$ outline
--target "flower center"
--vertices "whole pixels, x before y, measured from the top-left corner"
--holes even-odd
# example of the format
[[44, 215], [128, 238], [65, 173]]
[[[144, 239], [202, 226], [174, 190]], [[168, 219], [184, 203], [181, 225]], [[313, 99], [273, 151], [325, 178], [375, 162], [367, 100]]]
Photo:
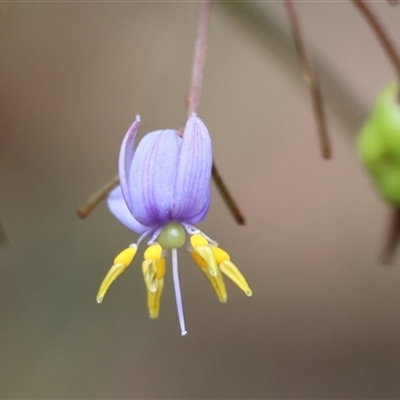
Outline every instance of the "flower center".
[[176, 222], [171, 222], [163, 228], [159, 235], [157, 239], [158, 243], [165, 249], [176, 249], [181, 247], [185, 244], [186, 234], [184, 228], [180, 223]]

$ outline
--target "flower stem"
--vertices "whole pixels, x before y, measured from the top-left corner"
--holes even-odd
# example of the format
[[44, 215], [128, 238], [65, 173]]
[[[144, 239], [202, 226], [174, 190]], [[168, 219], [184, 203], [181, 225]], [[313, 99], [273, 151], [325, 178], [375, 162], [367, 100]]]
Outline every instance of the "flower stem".
[[328, 159], [331, 157], [331, 150], [325, 114], [321, 92], [318, 79], [316, 72], [311, 63], [307, 54], [307, 50], [293, 0], [284, 0], [284, 4], [289, 18], [296, 48], [303, 72], [303, 77], [305, 82], [308, 86], [310, 91], [314, 113], [317, 124], [321, 154], [323, 158]]
[[210, 22], [212, 2], [211, 0], [203, 0], [201, 3], [198, 22], [198, 26], [193, 64], [191, 83], [190, 89], [187, 101], [188, 103], [188, 114], [189, 118], [193, 112], [197, 113], [200, 106], [204, 67], [205, 63], [207, 48], [207, 44], [208, 30]]
[[377, 37], [390, 60], [395, 70], [400, 82], [400, 58], [395, 47], [393, 43], [389, 37], [382, 24], [378, 19], [368, 4], [363, 0], [351, 0], [357, 8], [363, 15], [367, 21]]
[[[208, 29], [210, 24], [212, 1], [210, 0], [202, 0], [200, 7], [200, 11], [198, 21], [198, 27], [195, 48], [193, 64], [191, 83], [189, 94], [187, 99], [188, 115], [189, 117], [193, 112], [197, 113], [199, 109], [201, 100], [201, 93], [203, 78], [203, 74], [205, 63], [207, 48]], [[219, 173], [214, 162], [213, 161], [212, 172], [212, 176], [219, 192], [236, 222], [240, 225], [245, 225], [245, 219], [243, 215]]]
[[119, 184], [119, 180], [118, 176], [116, 176], [106, 184], [84, 203], [77, 211], [77, 215], [82, 219], [86, 218], [101, 201], [105, 199], [112, 190]]

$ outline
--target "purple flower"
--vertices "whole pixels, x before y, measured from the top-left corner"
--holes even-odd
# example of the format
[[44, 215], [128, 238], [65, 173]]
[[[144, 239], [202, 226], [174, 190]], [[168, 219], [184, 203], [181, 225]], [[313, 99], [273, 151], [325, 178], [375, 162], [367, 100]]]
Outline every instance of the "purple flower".
[[96, 300], [100, 303], [111, 284], [131, 263], [141, 241], [149, 236], [148, 247], [144, 253], [142, 268], [147, 291], [147, 301], [151, 318], [158, 318], [160, 301], [164, 283], [166, 253], [171, 249], [174, 284], [178, 314], [182, 335], [186, 334], [179, 280], [177, 250], [186, 243], [186, 236], [189, 235], [188, 248], [196, 262], [212, 284], [221, 302], [226, 302], [227, 296], [221, 272], [228, 276], [250, 297], [252, 292], [243, 276], [235, 265], [231, 262], [228, 254], [203, 233], [193, 226], [204, 219], [210, 207], [210, 183], [212, 163], [212, 146], [209, 132], [202, 121], [195, 113], [188, 119], [181, 138], [177, 130], [168, 129], [151, 132], [144, 137], [135, 150], [134, 144], [140, 123], [139, 115], [128, 131], [122, 143], [119, 160], [119, 173], [120, 185], [111, 192], [108, 198], [108, 206], [117, 219], [140, 236], [137, 242], [132, 244], [115, 258], [113, 265], [103, 281]]

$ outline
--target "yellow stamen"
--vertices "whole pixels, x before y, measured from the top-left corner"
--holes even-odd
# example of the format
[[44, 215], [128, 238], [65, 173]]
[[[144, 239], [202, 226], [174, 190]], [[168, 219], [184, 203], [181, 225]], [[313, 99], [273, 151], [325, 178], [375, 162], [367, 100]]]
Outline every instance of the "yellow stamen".
[[158, 260], [157, 261], [157, 268], [156, 279], [161, 279], [165, 276], [166, 266], [166, 261], [164, 257], [163, 257]]
[[193, 250], [191, 253], [192, 257], [198, 266], [203, 269], [204, 268], [208, 267], [207, 266], [205, 262], [201, 256], [197, 252]]
[[155, 292], [147, 291], [147, 301], [149, 312], [150, 318], [155, 319], [157, 319], [159, 315], [160, 303], [160, 301], [162, 293], [164, 286], [164, 279], [160, 279], [159, 281], [158, 279], [157, 289]]
[[218, 247], [214, 246], [211, 246], [216, 262], [218, 265], [224, 261], [228, 260], [229, 262], [230, 258], [230, 257], [228, 253], [222, 249]]
[[158, 260], [161, 258], [162, 254], [162, 247], [157, 243], [154, 244], [148, 247], [144, 253], [144, 259], [147, 260]]
[[247, 296], [252, 296], [252, 291], [249, 286], [246, 280], [239, 270], [236, 266], [235, 264], [228, 260], [222, 261], [219, 265], [220, 270], [234, 282]]
[[193, 248], [195, 248], [199, 246], [207, 246], [208, 244], [208, 243], [207, 239], [203, 236], [199, 234], [195, 234], [190, 237], [191, 246], [192, 244]]
[[195, 261], [200, 267], [212, 284], [221, 302], [225, 302], [227, 298], [225, 286], [220, 271], [230, 278], [247, 296], [251, 296], [252, 292], [246, 280], [236, 265], [231, 262], [229, 254], [219, 247], [209, 244], [206, 238], [198, 233], [190, 237], [191, 244], [193, 247], [192, 256]]
[[147, 248], [144, 254], [144, 260], [142, 264], [142, 267], [144, 279], [147, 289], [147, 302], [150, 318], [154, 319], [158, 318], [160, 306], [160, 300], [164, 286], [165, 264], [166, 264], [165, 259], [162, 255], [162, 247], [157, 243]]
[[228, 253], [222, 249], [216, 246], [212, 246], [212, 250], [217, 263], [221, 271], [227, 276], [248, 296], [252, 296], [252, 291], [249, 286], [246, 280], [240, 271], [235, 264], [230, 261], [230, 257]]
[[206, 263], [200, 254], [195, 249], [191, 253], [194, 260], [211, 283], [218, 297], [220, 302], [225, 303], [227, 300], [227, 294], [223, 278], [217, 267], [216, 270], [216, 275], [214, 276], [211, 275]]
[[155, 260], [144, 260], [142, 264], [142, 269], [145, 283], [148, 290], [149, 291], [154, 293], [157, 289], [157, 281], [156, 277], [157, 271], [157, 264]]
[[218, 270], [217, 276], [211, 276], [209, 272], [206, 268], [201, 268], [201, 270], [209, 280], [211, 283], [217, 295], [220, 302], [222, 303], [226, 303], [227, 299], [227, 293], [223, 278], [221, 273]]
[[208, 270], [211, 276], [216, 277], [218, 273], [218, 268], [212, 249], [208, 246], [196, 246], [193, 251], [199, 254], [205, 263]]
[[137, 245], [131, 245], [131, 247], [127, 248], [117, 255], [114, 261], [114, 264], [108, 272], [101, 285], [97, 295], [97, 302], [100, 303], [102, 302], [106, 293], [111, 285], [125, 270], [129, 266], [133, 259], [137, 251]]
[[132, 247], [127, 248], [117, 255], [117, 256], [114, 260], [114, 264], [122, 264], [126, 267], [129, 266], [133, 259], [137, 251], [137, 245], [133, 243]]

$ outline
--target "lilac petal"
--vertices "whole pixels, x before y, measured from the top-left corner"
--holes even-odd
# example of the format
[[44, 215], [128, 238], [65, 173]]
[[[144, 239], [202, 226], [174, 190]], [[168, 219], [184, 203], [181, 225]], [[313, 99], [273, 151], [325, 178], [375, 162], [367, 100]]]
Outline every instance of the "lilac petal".
[[202, 210], [197, 214], [186, 220], [186, 222], [192, 225], [194, 225], [198, 223], [204, 219], [208, 213], [210, 207], [211, 201], [211, 189], [209, 186], [209, 192], [207, 196], [207, 200]]
[[136, 233], [141, 234], [149, 230], [149, 228], [141, 224], [133, 217], [128, 208], [124, 199], [121, 188], [122, 187], [118, 186], [112, 190], [108, 196], [107, 201], [109, 207], [114, 216], [123, 224]]
[[129, 185], [132, 202], [132, 213], [138, 221], [147, 226], [159, 225], [171, 220], [171, 212], [174, 200], [174, 187], [178, 164], [180, 143], [181, 140], [175, 130], [167, 129], [152, 132], [146, 135], [139, 144], [137, 148], [134, 156], [129, 174]]
[[134, 144], [137, 132], [139, 128], [140, 122], [140, 117], [141, 116], [137, 115], [135, 120], [127, 132], [122, 143], [119, 156], [118, 172], [123, 196], [128, 207], [132, 213], [132, 202], [130, 194], [129, 183], [129, 173], [133, 158], [134, 154]]
[[177, 174], [175, 184], [173, 218], [179, 221], [190, 221], [198, 216], [204, 218], [208, 210], [210, 198], [210, 183], [212, 163], [212, 148], [211, 139], [208, 131], [201, 119], [196, 116], [195, 113], [188, 120], [185, 127], [180, 152]]

